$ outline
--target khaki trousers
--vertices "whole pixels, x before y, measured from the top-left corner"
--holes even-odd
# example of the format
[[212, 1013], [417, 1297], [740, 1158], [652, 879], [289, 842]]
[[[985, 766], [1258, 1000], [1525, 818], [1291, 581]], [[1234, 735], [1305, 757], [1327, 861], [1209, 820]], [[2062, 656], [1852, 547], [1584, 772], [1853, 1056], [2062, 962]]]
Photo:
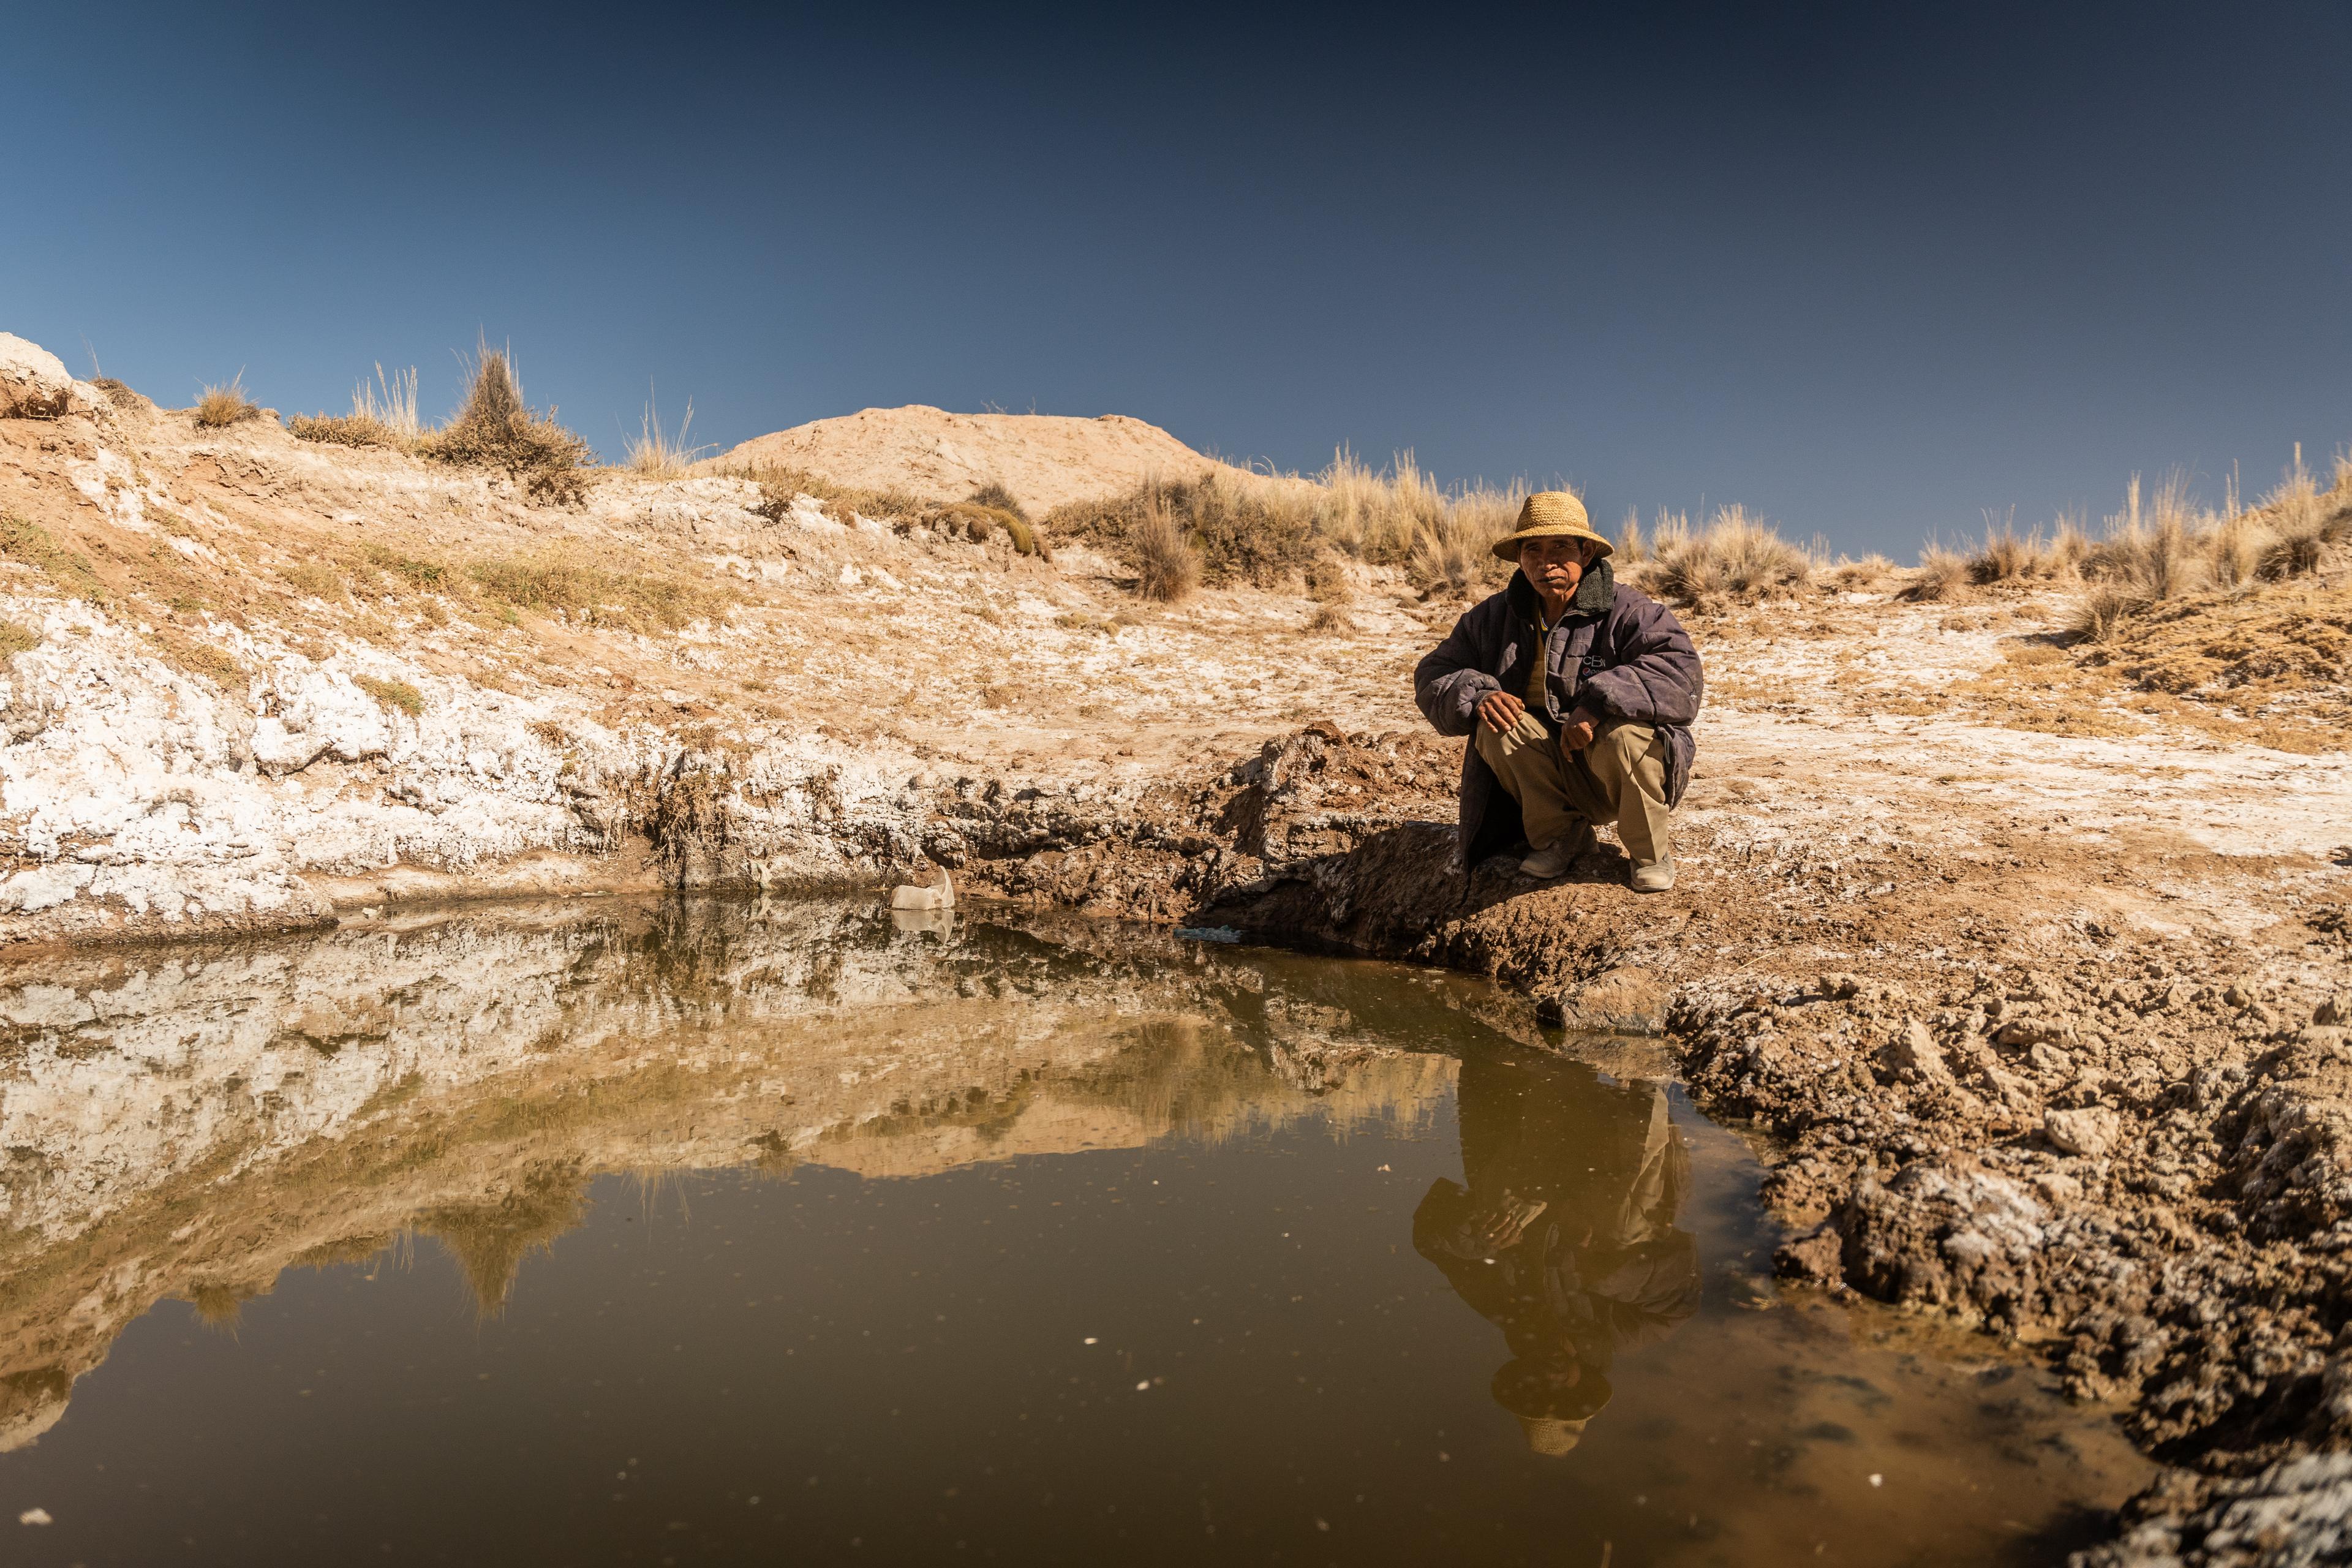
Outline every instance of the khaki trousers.
[[1590, 747], [1570, 752], [1534, 718], [1523, 712], [1512, 731], [1498, 734], [1481, 721], [1475, 734], [1477, 751], [1520, 807], [1528, 844], [1539, 851], [1564, 841], [1580, 824], [1615, 825], [1627, 851], [1636, 863], [1654, 862], [1669, 855], [1669, 809], [1665, 803], [1666, 746], [1653, 727], [1626, 721], [1605, 721]]

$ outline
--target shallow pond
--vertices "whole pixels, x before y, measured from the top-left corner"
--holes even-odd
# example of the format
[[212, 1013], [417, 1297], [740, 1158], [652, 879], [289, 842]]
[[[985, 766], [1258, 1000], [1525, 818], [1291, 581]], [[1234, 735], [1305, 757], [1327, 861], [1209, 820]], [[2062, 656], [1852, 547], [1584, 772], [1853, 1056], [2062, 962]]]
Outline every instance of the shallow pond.
[[1168, 1562], [1681, 1563], [2056, 1562], [2148, 1473], [2099, 1413], [2066, 1407], [2033, 1370], [1885, 1314], [1774, 1291], [1747, 1148], [1696, 1114], [1642, 1042], [1547, 1039], [1521, 1003], [1464, 978], [986, 910], [936, 921], [831, 905], [602, 900], [404, 916], [297, 939], [83, 955], [0, 972], [0, 1521], [12, 1563]]

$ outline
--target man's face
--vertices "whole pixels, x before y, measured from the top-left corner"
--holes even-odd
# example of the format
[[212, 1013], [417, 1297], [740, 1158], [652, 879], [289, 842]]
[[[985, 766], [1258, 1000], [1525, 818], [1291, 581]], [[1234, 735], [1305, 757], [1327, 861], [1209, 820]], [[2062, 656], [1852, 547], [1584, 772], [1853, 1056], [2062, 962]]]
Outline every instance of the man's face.
[[1589, 542], [1565, 535], [1530, 539], [1520, 545], [1518, 563], [1522, 572], [1538, 591], [1556, 597], [1570, 597], [1577, 590], [1594, 547]]

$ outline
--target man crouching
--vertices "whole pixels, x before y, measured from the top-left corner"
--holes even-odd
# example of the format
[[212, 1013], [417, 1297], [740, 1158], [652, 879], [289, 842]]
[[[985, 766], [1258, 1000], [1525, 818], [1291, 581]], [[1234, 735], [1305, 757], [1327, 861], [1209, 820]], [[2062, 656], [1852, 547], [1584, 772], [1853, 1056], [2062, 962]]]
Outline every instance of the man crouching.
[[1465, 752], [1459, 797], [1459, 844], [1465, 870], [1512, 841], [1507, 804], [1490, 812], [1495, 782], [1508, 794], [1532, 850], [1520, 868], [1539, 880], [1560, 877], [1594, 840], [1594, 826], [1613, 823], [1633, 862], [1632, 887], [1659, 892], [1674, 886], [1669, 816], [1686, 786], [1696, 745], [1689, 728], [1701, 704], [1704, 674], [1693, 641], [1672, 612], [1640, 592], [1614, 582], [1609, 542], [1589, 526], [1584, 507], [1572, 493], [1548, 490], [1528, 496], [1513, 532], [1494, 543], [1495, 554], [1518, 566], [1506, 588], [1470, 609], [1415, 670], [1416, 701], [1441, 734], [1474, 736]]

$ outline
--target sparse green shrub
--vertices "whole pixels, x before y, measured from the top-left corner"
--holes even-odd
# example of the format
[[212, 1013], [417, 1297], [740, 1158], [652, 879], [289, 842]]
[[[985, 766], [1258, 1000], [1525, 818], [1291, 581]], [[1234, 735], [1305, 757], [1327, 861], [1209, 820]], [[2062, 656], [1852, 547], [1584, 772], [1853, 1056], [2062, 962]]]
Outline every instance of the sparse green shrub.
[[201, 428], [224, 428], [258, 416], [260, 411], [246, 394], [241, 384], [242, 370], [227, 384], [205, 385], [194, 414], [194, 424]]
[[445, 591], [454, 583], [450, 571], [439, 563], [408, 556], [385, 545], [372, 542], [362, 549], [362, 557], [368, 564], [388, 574], [412, 588], [425, 591]]
[[722, 611], [725, 601], [709, 590], [667, 576], [613, 571], [551, 553], [534, 559], [506, 559], [476, 563], [467, 569], [472, 581], [501, 613], [500, 618], [512, 625], [518, 609], [548, 616], [559, 613], [582, 625], [621, 627], [642, 632], [655, 626], [673, 629]]
[[415, 686], [404, 680], [360, 675], [352, 677], [354, 684], [383, 706], [398, 710], [413, 717], [421, 714], [425, 705], [424, 695]]
[[1051, 547], [1025, 509], [1001, 482], [991, 481], [979, 487], [970, 499], [971, 504], [986, 508], [999, 515], [1000, 522], [1018, 553], [1035, 556], [1049, 563], [1052, 559]]
[[231, 654], [214, 644], [190, 639], [172, 648], [177, 662], [189, 670], [208, 677], [222, 684], [245, 679], [247, 672], [244, 666]]
[[926, 524], [951, 536], [959, 532], [974, 543], [983, 543], [997, 531], [1003, 531], [1018, 553], [1051, 559], [1041, 540], [1025, 518], [1003, 508], [970, 501], [949, 504], [927, 515]]
[[348, 588], [343, 577], [324, 563], [317, 560], [300, 560], [280, 568], [280, 575], [289, 584], [305, 595], [331, 603], [348, 599]]
[[39, 646], [41, 639], [38, 634], [12, 620], [0, 619], [0, 663], [10, 661], [18, 654], [28, 651]]
[[551, 409], [544, 415], [528, 406], [506, 351], [482, 348], [478, 353], [466, 402], [449, 424], [419, 438], [418, 448], [425, 457], [453, 465], [497, 468], [520, 481], [532, 499], [557, 504], [575, 504], [584, 499], [590, 447], [583, 439], [556, 421]]
[[976, 504], [1006, 511], [1025, 521], [1030, 521], [1030, 515], [1020, 502], [1001, 481], [991, 480], [978, 487], [968, 499]]
[[87, 557], [60, 544], [46, 529], [24, 517], [0, 514], [0, 556], [45, 573], [68, 595], [97, 605], [108, 602], [109, 593]]

